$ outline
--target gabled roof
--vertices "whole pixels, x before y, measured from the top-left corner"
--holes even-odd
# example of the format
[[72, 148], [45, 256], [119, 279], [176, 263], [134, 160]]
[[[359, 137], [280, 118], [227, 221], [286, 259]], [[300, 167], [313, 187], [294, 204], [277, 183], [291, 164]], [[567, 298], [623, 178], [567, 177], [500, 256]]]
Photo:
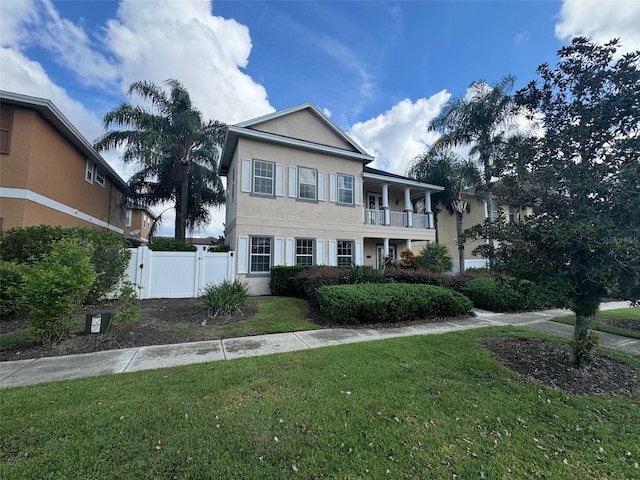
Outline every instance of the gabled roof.
[[[334, 123], [313, 103], [308, 102], [303, 104], [245, 121], [229, 127], [226, 136], [220, 163], [220, 173], [225, 176], [236, 148], [239, 137], [247, 137], [303, 149], [312, 150], [361, 161], [364, 165], [375, 159], [370, 155], [348, 135]], [[290, 137], [260, 130], [259, 125], [303, 110], [308, 110], [318, 118], [324, 125], [354, 150], [349, 150], [306, 140]]]
[[50, 100], [42, 98], [0, 90], [0, 103], [3, 105], [11, 105], [36, 110], [79, 150], [100, 167], [106, 171], [107, 177], [115, 183], [121, 190], [126, 190], [127, 184], [115, 171], [99, 153], [94, 149], [92, 145], [60, 111]]

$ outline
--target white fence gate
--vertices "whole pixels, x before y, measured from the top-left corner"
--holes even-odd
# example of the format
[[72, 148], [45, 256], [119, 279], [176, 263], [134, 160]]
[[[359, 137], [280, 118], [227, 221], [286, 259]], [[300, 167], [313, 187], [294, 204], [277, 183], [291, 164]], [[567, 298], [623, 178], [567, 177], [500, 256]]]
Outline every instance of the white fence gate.
[[128, 280], [139, 286], [138, 294], [140, 299], [159, 298], [188, 298], [200, 296], [204, 287], [209, 284], [216, 284], [226, 280], [234, 281], [235, 277], [235, 252], [207, 252], [203, 250], [198, 250], [194, 252], [154, 252], [147, 247], [130, 248], [132, 255], [126, 274]]

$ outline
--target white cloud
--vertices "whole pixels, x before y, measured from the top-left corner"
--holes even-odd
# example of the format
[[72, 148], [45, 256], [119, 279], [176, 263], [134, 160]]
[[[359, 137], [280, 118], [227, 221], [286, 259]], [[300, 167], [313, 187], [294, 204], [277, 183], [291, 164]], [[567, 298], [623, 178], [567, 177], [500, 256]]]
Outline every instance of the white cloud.
[[620, 38], [622, 43], [621, 52], [640, 50], [640, 3], [636, 0], [597, 1], [585, 0], [564, 0], [560, 14], [560, 18], [555, 28], [556, 36], [563, 40], [569, 40], [573, 37], [578, 36], [588, 37], [598, 43], [605, 43], [614, 38]]
[[450, 97], [449, 93], [444, 90], [427, 99], [425, 98], [418, 99], [415, 103], [408, 99], [403, 100], [384, 113], [372, 119], [354, 124], [350, 129], [348, 133], [372, 155], [377, 158], [370, 166], [391, 172], [404, 175], [411, 161], [437, 139], [438, 134], [433, 132], [427, 132], [427, 125], [440, 111]]
[[142, 2], [130, 0], [122, 0], [116, 18], [108, 21], [104, 46], [115, 56], [124, 89], [133, 81], [146, 80], [161, 83], [170, 78], [179, 79], [189, 91], [195, 103], [207, 118], [213, 118], [229, 123], [234, 123], [274, 111], [268, 101], [265, 89], [240, 70], [247, 66], [252, 44], [247, 27], [234, 21], [211, 15], [211, 1], [192, 0], [179, 2], [171, 1]]

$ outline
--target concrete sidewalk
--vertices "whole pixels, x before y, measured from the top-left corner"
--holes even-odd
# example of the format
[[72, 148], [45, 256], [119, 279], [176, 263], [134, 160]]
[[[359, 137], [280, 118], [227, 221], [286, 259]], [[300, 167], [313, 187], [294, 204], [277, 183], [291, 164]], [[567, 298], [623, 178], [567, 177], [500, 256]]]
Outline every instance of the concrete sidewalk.
[[[503, 314], [480, 311], [475, 311], [477, 317], [439, 323], [432, 323], [395, 328], [373, 329], [326, 329], [266, 335], [211, 341], [141, 347], [84, 354], [23, 360], [0, 363], [0, 388], [4, 388], [108, 374], [122, 373], [161, 368], [302, 350], [321, 347], [407, 336], [435, 334], [482, 327], [513, 325], [570, 338], [574, 327], [549, 321], [553, 317], [569, 314], [567, 310], [546, 310], [548, 311]], [[640, 341], [600, 332], [600, 345], [640, 355]], [[612, 302], [600, 305], [602, 310], [628, 307], [627, 302]]]

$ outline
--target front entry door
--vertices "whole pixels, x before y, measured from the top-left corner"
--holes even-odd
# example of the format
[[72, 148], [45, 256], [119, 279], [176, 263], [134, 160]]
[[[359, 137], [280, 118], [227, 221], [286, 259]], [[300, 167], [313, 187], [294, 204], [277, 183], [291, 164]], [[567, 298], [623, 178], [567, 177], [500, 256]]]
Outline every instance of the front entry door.
[[[377, 253], [376, 257], [377, 261], [376, 264], [376, 268], [382, 269], [384, 265], [384, 245], [377, 245]], [[397, 258], [396, 249], [396, 245], [389, 245], [389, 256], [394, 259]]]

